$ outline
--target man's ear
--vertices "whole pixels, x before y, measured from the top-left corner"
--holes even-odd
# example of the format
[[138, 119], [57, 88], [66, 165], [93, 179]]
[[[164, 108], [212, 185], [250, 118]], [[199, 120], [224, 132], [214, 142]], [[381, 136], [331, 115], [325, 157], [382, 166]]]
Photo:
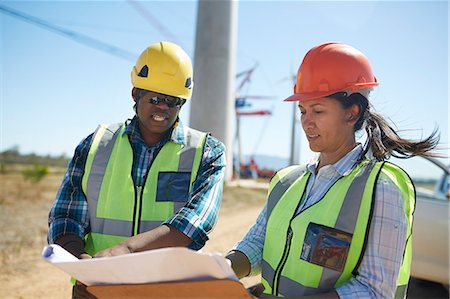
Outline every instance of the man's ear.
[[137, 96], [138, 91], [134, 86], [131, 92], [132, 97], [134, 102], [133, 109], [137, 115], [137, 106], [139, 102], [138, 95]]
[[131, 93], [132, 97], [135, 103], [136, 102], [137, 104], [137, 89], [134, 87], [133, 86]]

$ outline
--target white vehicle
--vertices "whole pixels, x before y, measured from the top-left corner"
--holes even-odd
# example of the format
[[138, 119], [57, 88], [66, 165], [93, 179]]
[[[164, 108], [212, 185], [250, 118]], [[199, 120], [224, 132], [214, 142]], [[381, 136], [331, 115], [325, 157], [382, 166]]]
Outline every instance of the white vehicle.
[[416, 190], [416, 206], [414, 214], [413, 227], [413, 254], [411, 272], [411, 276], [420, 279], [427, 280], [444, 284], [448, 290], [449, 280], [449, 235], [450, 215], [449, 211], [450, 183], [450, 168], [443, 163], [436, 159], [418, 157], [414, 157], [410, 159], [390, 159], [390, 161], [403, 168], [411, 177], [414, 183]]

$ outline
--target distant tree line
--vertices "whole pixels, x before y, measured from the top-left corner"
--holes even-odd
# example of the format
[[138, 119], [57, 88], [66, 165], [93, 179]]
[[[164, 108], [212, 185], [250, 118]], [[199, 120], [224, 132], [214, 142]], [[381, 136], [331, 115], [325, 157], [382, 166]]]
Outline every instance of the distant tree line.
[[28, 154], [21, 154], [18, 147], [15, 146], [0, 153], [0, 164], [6, 165], [8, 164], [41, 165], [59, 167], [67, 167], [69, 160], [64, 154], [59, 156], [52, 156], [48, 155], [44, 156], [38, 155], [34, 153]]
[[[64, 170], [67, 166], [69, 159], [63, 155], [55, 157], [49, 155], [45, 156], [41, 156], [33, 153], [31, 154], [21, 154], [17, 146], [16, 146], [0, 153], [0, 174], [3, 174], [20, 171], [24, 179], [35, 183], [39, 182], [50, 173], [49, 166], [54, 168], [53, 172], [54, 174], [56, 169], [62, 169], [56, 171], [56, 173]], [[18, 170], [16, 165], [22, 165]]]

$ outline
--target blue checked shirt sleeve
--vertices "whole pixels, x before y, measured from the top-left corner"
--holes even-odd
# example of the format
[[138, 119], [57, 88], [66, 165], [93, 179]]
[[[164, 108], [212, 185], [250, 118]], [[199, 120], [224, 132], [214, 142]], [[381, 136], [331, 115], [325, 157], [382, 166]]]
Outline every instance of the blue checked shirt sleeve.
[[89, 219], [87, 211], [87, 201], [82, 189], [82, 180], [85, 164], [93, 135], [91, 134], [80, 143], [75, 150], [74, 155], [69, 164], [61, 185], [49, 214], [48, 224], [49, 222], [48, 240], [49, 244], [54, 243], [59, 238], [65, 235], [71, 234], [76, 235], [83, 239], [89, 227]]
[[375, 202], [374, 212], [370, 229], [367, 247], [360, 265], [358, 269], [358, 275], [354, 277], [348, 282], [336, 289], [341, 298], [394, 298], [398, 276], [402, 261], [407, 237], [407, 218], [404, 211], [404, 201], [403, 196], [400, 191], [386, 175], [381, 174], [377, 184]]
[[237, 243], [233, 248], [233, 249], [241, 252], [246, 255], [250, 263], [251, 268], [249, 276], [258, 275], [261, 271], [261, 263], [265, 237], [266, 227], [266, 223], [267, 205], [265, 205], [263, 209], [260, 213], [254, 225], [250, 229], [242, 240]]
[[218, 213], [220, 206], [222, 195], [226, 164], [225, 155], [225, 148], [222, 143], [212, 136], [207, 136], [201, 164], [197, 178], [193, 184], [188, 203], [164, 223], [174, 227], [181, 231], [193, 241], [188, 247], [197, 251], [202, 248], [208, 239], [208, 234], [213, 228], [217, 220]]

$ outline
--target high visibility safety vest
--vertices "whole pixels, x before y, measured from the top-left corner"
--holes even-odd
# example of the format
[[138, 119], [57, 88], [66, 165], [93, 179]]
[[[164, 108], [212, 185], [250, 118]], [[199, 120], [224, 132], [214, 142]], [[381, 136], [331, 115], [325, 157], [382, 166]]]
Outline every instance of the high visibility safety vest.
[[369, 233], [370, 224], [373, 211], [377, 178], [381, 172], [389, 177], [402, 193], [404, 198], [404, 208], [408, 221], [407, 238], [402, 263], [397, 282], [396, 298], [405, 298], [410, 275], [412, 237], [411, 239], [413, 214], [415, 206], [415, 190], [412, 181], [402, 169], [388, 162], [376, 162], [363, 161], [354, 168], [350, 174], [339, 179], [328, 191], [321, 200], [297, 214], [296, 213], [306, 188], [310, 173], [304, 171], [304, 167], [292, 166], [279, 171], [270, 184], [267, 208], [267, 223], [262, 265], [262, 282], [265, 288], [264, 293], [279, 296], [294, 296], [316, 294], [328, 292], [338, 287], [356, 275], [364, 253]]
[[186, 144], [182, 145], [170, 141], [165, 144], [154, 159], [147, 173], [145, 182], [143, 186], [136, 186], [132, 179], [133, 151], [127, 135], [123, 133], [125, 129], [125, 124], [100, 125], [94, 134], [92, 143], [87, 159], [82, 184], [83, 190], [87, 199], [90, 224], [90, 231], [85, 238], [85, 248], [87, 253], [92, 255], [104, 249], [111, 247], [132, 236], [155, 228], [184, 206], [189, 198], [189, 193], [196, 178], [200, 165], [207, 134], [184, 126]]

